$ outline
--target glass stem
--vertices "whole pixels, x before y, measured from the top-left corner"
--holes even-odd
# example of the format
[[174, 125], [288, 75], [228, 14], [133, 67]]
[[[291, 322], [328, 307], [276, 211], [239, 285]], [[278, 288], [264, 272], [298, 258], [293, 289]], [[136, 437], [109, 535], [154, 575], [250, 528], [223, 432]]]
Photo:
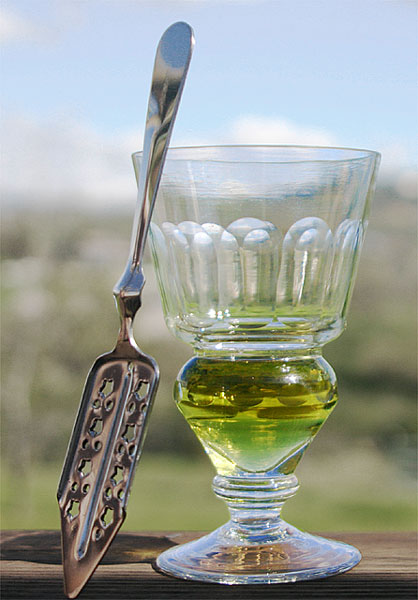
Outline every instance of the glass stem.
[[265, 476], [261, 474], [257, 477], [251, 476], [234, 477], [217, 475], [213, 481], [213, 489], [216, 495], [226, 502], [232, 519], [229, 524], [231, 531], [230, 535], [236, 535], [247, 538], [252, 542], [262, 541], [266, 543], [266, 537], [276, 537], [285, 526], [280, 516], [282, 507], [285, 501], [296, 494], [299, 487], [298, 481], [295, 475]]

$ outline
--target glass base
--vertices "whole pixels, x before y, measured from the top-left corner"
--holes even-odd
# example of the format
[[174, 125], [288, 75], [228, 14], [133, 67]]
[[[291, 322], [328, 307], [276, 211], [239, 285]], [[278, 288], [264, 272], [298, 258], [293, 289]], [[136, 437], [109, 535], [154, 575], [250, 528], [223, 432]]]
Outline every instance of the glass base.
[[361, 554], [357, 549], [349, 545], [302, 532], [282, 521], [279, 529], [259, 538], [240, 535], [235, 523], [230, 522], [200, 539], [174, 547], [162, 553], [157, 560], [157, 566], [162, 572], [181, 579], [228, 584], [262, 584], [295, 582], [300, 580], [317, 579], [341, 573], [354, 567], [361, 559]]

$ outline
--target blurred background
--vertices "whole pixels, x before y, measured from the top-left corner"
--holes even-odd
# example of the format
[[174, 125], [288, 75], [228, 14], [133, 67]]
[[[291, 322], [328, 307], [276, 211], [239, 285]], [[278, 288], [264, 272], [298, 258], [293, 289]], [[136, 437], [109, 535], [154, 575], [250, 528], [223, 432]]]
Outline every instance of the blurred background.
[[[295, 525], [312, 530], [401, 530], [415, 527], [416, 386], [416, 106], [417, 6], [414, 0], [273, 0], [152, 0], [3, 0], [0, 19], [3, 92], [1, 100], [2, 220], [2, 436], [2, 528], [59, 528], [55, 491], [87, 371], [97, 355], [113, 348], [119, 324], [111, 291], [126, 262], [136, 193], [130, 154], [140, 149], [155, 48], [162, 33], [173, 21], [186, 20], [195, 28], [196, 46], [171, 145], [242, 143], [341, 145], [373, 149], [382, 152], [381, 172], [345, 334], [325, 348], [325, 355], [337, 373], [341, 392], [338, 406], [297, 470], [302, 488], [283, 512]], [[152, 266], [147, 254], [143, 305], [136, 322], [136, 336], [140, 346], [160, 363], [162, 379], [141, 464], [132, 493], [125, 529], [206, 529], [221, 524], [227, 511], [211, 492], [212, 466], [172, 402], [171, 391], [177, 372], [191, 354], [190, 348], [171, 337], [165, 328]]]

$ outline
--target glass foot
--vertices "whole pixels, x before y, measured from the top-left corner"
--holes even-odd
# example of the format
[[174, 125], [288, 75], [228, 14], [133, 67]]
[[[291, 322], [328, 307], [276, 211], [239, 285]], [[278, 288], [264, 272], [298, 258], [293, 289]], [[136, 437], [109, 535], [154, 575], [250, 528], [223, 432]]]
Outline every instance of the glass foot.
[[361, 560], [361, 554], [356, 548], [343, 543], [304, 533], [282, 521], [279, 529], [262, 538], [249, 537], [240, 535], [231, 521], [213, 532], [197, 540], [171, 548], [160, 555], [157, 560], [157, 567], [165, 573], [182, 579], [231, 584], [261, 584], [295, 582], [299, 580], [317, 579], [337, 574], [349, 570]]

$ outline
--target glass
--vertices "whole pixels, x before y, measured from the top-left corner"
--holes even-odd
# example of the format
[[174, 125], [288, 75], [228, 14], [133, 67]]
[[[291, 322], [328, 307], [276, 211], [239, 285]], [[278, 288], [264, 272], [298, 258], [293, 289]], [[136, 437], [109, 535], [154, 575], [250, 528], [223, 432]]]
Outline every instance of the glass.
[[[329, 576], [352, 568], [361, 558], [359, 551], [351, 546], [301, 532], [281, 519], [280, 513], [284, 502], [295, 494], [299, 486], [294, 471], [303, 454], [337, 403], [336, 376], [321, 354], [322, 346], [343, 332], [380, 156], [368, 150], [279, 146], [220, 146], [169, 149], [151, 226], [151, 244], [167, 326], [174, 335], [193, 346], [196, 355], [182, 367], [173, 390], [177, 405], [202, 444], [217, 471], [213, 484], [215, 494], [228, 504], [231, 520], [202, 539], [167, 550], [156, 560], [160, 570], [180, 578], [234, 584], [285, 582]], [[139, 173], [141, 153], [134, 155], [135, 170]]]

